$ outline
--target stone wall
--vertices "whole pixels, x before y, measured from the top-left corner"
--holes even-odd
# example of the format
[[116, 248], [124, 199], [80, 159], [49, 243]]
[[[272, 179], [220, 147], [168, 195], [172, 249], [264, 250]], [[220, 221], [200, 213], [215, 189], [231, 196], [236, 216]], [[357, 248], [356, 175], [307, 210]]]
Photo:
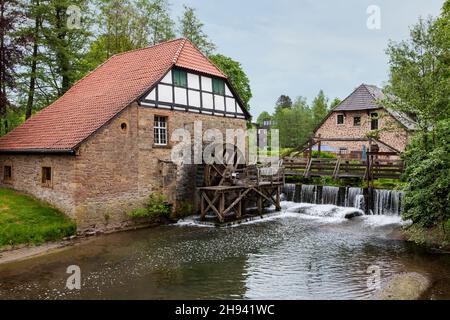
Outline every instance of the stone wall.
[[[30, 194], [43, 200], [51, 204], [67, 214], [70, 218], [75, 218], [74, 208], [75, 204], [73, 191], [75, 188], [75, 157], [68, 155], [0, 155], [0, 183], [2, 187], [7, 187]], [[42, 183], [42, 167], [52, 167], [52, 180], [53, 182], [51, 186], [44, 186]], [[7, 182], [4, 181], [4, 166], [12, 166], [12, 180]]]
[[[178, 203], [189, 202], [195, 208], [195, 181], [196, 165], [177, 165], [171, 161], [172, 148], [176, 142], [169, 142], [168, 146], [162, 147], [153, 145], [154, 137], [153, 123], [155, 115], [168, 117], [169, 140], [173, 131], [178, 128], [188, 129], [193, 139], [194, 121], [202, 121], [203, 131], [214, 127], [224, 133], [226, 129], [246, 129], [246, 120], [142, 107], [134, 103], [81, 144], [75, 156], [19, 155], [0, 155], [1, 171], [5, 165], [13, 165], [13, 180], [7, 186], [24, 191], [49, 202], [76, 220], [79, 230], [119, 228], [129, 223], [128, 212], [143, 205], [150, 194], [155, 192], [165, 194], [176, 210]], [[41, 185], [41, 166], [52, 166], [53, 184], [50, 189]]]
[[[371, 129], [370, 112], [364, 111], [348, 111], [344, 113], [334, 111], [317, 130], [315, 136], [320, 136], [324, 138], [364, 138]], [[380, 141], [387, 143], [396, 149], [402, 151], [404, 150], [409, 140], [409, 132], [396, 120], [392, 116], [386, 112], [381, 110], [371, 111], [372, 112], [377, 112], [379, 116]], [[364, 144], [368, 149], [368, 142], [360, 141], [348, 142], [350, 141], [332, 142], [325, 141], [323, 144], [337, 149], [342, 148], [346, 148], [350, 151], [362, 151]], [[361, 116], [361, 122], [360, 126], [354, 126], [353, 119], [356, 116]], [[337, 115], [344, 114], [344, 124], [337, 124]], [[387, 147], [380, 145], [380, 151], [390, 151]]]

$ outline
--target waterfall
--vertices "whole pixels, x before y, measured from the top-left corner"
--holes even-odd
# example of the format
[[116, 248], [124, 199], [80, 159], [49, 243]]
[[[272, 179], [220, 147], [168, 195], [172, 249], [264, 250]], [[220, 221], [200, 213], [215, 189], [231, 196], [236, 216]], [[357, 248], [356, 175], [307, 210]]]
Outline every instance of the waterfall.
[[365, 204], [364, 203], [363, 190], [362, 188], [354, 187], [350, 187], [347, 189], [344, 207], [353, 207], [361, 209], [361, 205]]
[[403, 196], [404, 196], [403, 192], [395, 190], [377, 189], [373, 189], [373, 214], [378, 215], [400, 215], [403, 210]]
[[284, 200], [287, 201], [294, 201], [294, 196], [296, 188], [296, 185], [291, 183], [289, 184], [285, 184], [283, 190], [284, 196]]
[[317, 202], [317, 193], [316, 195], [317, 187], [314, 185], [302, 185], [301, 188], [301, 192], [300, 201], [303, 203], [309, 203], [316, 204]]
[[300, 203], [321, 204], [328, 204], [359, 209], [364, 211], [368, 206], [373, 215], [388, 215], [392, 216], [401, 214], [403, 210], [403, 192], [395, 190], [377, 189], [373, 189], [373, 198], [370, 202], [367, 194], [362, 188], [356, 187], [342, 187], [307, 185], [285, 184], [283, 191], [284, 195], [283, 200]]
[[329, 204], [338, 205], [338, 201], [339, 187], [327, 186], [323, 186], [322, 191], [322, 198], [320, 202], [320, 203], [325, 204]]

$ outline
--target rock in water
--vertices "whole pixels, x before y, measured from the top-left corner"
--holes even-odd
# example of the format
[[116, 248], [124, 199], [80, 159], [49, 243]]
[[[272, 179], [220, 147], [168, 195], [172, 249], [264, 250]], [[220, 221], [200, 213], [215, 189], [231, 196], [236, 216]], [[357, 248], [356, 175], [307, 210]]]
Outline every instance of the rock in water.
[[396, 275], [388, 282], [386, 286], [376, 293], [373, 299], [378, 300], [417, 300], [422, 298], [426, 291], [430, 288], [431, 282], [428, 278], [421, 274], [414, 272], [410, 272], [412, 273], [407, 273]]
[[360, 210], [354, 210], [356, 211], [349, 212], [345, 214], [345, 218], [347, 219], [351, 219], [358, 216], [362, 216], [363, 214], [364, 213]]

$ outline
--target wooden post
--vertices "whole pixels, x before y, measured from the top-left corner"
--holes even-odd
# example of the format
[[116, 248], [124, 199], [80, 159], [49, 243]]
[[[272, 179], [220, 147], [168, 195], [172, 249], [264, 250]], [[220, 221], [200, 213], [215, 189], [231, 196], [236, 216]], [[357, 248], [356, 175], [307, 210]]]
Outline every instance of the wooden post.
[[201, 194], [201, 212], [200, 219], [203, 220], [204, 220], [206, 214], [205, 209], [205, 203], [204, 194], [203, 196], [204, 191], [202, 191]]
[[257, 194], [257, 206], [258, 212], [261, 216], [263, 212], [263, 199], [261, 195]]
[[280, 199], [280, 191], [281, 187], [278, 186], [276, 189], [276, 202], [275, 207], [276, 205], [276, 210], [279, 211], [281, 210]]
[[[321, 159], [320, 158], [321, 148], [321, 142], [320, 137], [321, 139], [321, 134], [318, 135], [319, 140], [318, 145], [318, 154], [317, 158]], [[312, 153], [312, 148], [311, 151]]]
[[[241, 218], [242, 216], [242, 198], [237, 205], [237, 218]], [[242, 195], [242, 191], [240, 190], [239, 190], [239, 197], [240, 199]]]
[[223, 192], [222, 191], [220, 196], [219, 211], [220, 214], [219, 217], [220, 222], [223, 222], [224, 220], [224, 215], [223, 215], [225, 208], [225, 193]]

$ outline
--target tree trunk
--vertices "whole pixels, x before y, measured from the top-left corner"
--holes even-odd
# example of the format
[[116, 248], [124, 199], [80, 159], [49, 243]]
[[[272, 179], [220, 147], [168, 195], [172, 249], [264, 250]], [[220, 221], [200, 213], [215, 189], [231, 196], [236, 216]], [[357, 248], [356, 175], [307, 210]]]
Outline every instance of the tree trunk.
[[[39, 25], [40, 21], [38, 16], [35, 17], [34, 40], [33, 46], [32, 61], [30, 79], [28, 97], [26, 109], [26, 113], [25, 118], [27, 119], [31, 117], [34, 101], [34, 97], [36, 82], [37, 61], [38, 47], [39, 29]], [[39, 1], [36, 1], [36, 4], [39, 5]]]

